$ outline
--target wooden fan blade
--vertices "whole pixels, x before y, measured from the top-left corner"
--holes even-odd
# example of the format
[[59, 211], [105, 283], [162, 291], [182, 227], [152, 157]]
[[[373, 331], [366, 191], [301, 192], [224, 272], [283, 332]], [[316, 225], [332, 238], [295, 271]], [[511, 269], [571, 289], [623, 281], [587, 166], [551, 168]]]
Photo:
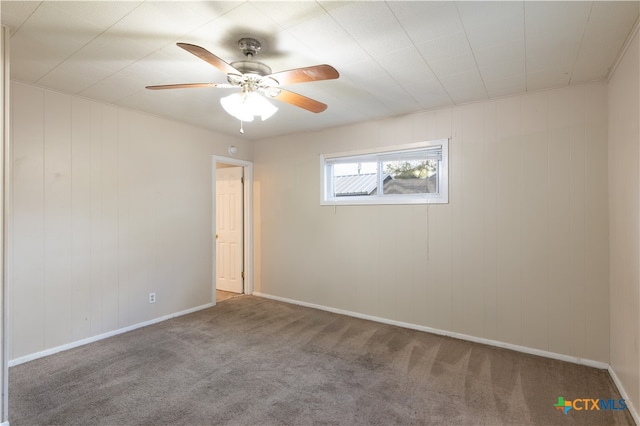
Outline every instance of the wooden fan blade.
[[220, 88], [232, 88], [237, 87], [230, 84], [203, 83], [192, 83], [188, 84], [174, 84], [164, 85], [146, 86], [147, 89], [154, 90], [174, 89], [187, 88], [215, 87]]
[[202, 47], [196, 45], [185, 43], [177, 43], [177, 47], [178, 46], [198, 57], [217, 68], [223, 72], [227, 74], [231, 73], [238, 74], [243, 74], [240, 72], [228, 63], [223, 60]]
[[319, 113], [324, 111], [327, 109], [327, 105], [315, 100], [296, 93], [281, 89], [280, 88], [280, 93], [273, 98], [307, 110], [315, 113]]
[[331, 66], [325, 64], [278, 72], [268, 76], [278, 81], [279, 85], [286, 85], [314, 81], [319, 81], [339, 78], [339, 74], [337, 70]]

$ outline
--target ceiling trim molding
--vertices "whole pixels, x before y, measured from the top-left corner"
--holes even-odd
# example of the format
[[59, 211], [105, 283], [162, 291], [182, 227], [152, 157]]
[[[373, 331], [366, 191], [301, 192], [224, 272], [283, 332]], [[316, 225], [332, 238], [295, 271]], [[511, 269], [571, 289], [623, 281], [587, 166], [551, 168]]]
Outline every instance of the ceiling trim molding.
[[617, 68], [622, 59], [626, 53], [631, 43], [636, 36], [640, 28], [640, 15], [636, 21], [633, 28], [623, 46], [620, 50], [612, 66], [606, 76], [606, 80], [607, 82], [611, 79]]

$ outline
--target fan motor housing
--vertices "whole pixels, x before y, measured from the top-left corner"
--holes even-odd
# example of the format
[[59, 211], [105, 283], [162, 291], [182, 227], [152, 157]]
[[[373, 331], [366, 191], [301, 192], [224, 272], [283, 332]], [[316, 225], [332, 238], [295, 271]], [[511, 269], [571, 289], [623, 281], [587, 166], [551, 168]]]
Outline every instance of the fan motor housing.
[[239, 71], [244, 74], [250, 73], [251, 74], [256, 74], [262, 76], [270, 75], [272, 72], [271, 68], [264, 64], [260, 62], [254, 61], [237, 61], [230, 64]]

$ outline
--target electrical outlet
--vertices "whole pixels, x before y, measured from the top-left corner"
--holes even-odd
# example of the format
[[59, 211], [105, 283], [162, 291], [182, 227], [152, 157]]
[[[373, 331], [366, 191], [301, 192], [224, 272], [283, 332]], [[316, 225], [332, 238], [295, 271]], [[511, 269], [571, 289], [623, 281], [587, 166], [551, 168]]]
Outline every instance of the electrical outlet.
[[151, 304], [156, 302], [156, 293], [154, 292], [150, 293], [149, 294], [149, 303]]

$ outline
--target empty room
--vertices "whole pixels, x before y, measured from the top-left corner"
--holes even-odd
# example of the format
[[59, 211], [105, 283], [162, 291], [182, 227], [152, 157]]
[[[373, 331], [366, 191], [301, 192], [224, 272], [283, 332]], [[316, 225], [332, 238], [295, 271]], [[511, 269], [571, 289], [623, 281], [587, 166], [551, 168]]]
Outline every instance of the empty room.
[[0, 43], [2, 166], [0, 334], [0, 425], [96, 424], [365, 425], [640, 425], [640, 1], [593, 1], [10, 1], [2, 0]]

